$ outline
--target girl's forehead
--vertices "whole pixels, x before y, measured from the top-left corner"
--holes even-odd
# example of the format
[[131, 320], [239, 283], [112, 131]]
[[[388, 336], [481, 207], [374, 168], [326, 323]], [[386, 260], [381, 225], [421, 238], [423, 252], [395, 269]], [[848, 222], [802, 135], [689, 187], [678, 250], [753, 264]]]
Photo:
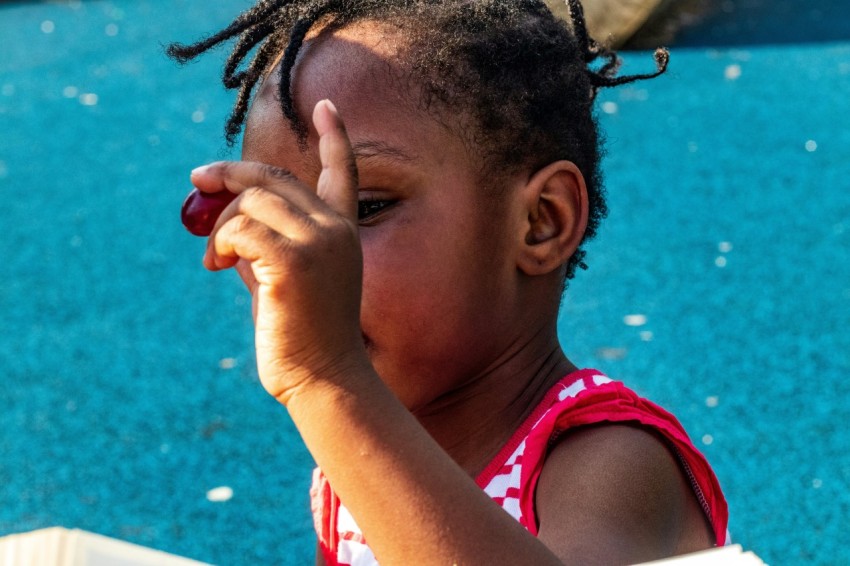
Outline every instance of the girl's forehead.
[[[434, 116], [424, 110], [420, 103], [421, 91], [416, 81], [410, 78], [400, 51], [404, 47], [395, 28], [365, 22], [316, 35], [304, 44], [292, 72], [291, 91], [299, 120], [308, 127], [308, 139], [312, 148], [316, 136], [311, 123], [312, 111], [318, 101], [328, 99], [334, 103], [344, 120], [353, 144], [357, 148], [375, 153], [380, 149], [388, 154], [406, 155], [435, 165], [468, 157], [462, 141], [445, 123], [441, 116]], [[290, 123], [281, 112], [278, 92], [280, 77], [274, 71], [260, 88], [248, 118], [245, 140], [250, 153], [255, 142], [262, 139], [264, 145], [294, 146]], [[303, 157], [315, 168], [315, 151]], [[276, 129], [279, 135], [269, 134]]]
[[406, 132], [413, 129], [421, 136], [458, 137], [444, 124], [458, 118], [454, 116], [447, 120], [433, 108], [427, 108], [422, 103], [422, 84], [411, 72], [405, 59], [404, 42], [397, 28], [371, 22], [362, 22], [318, 35], [303, 46], [292, 72], [291, 89], [296, 109], [304, 124], [309, 124], [314, 105], [323, 98], [332, 100], [354, 135], [361, 127], [379, 128], [385, 133], [380, 137], [407, 137]]
[[311, 110], [316, 101], [334, 94], [341, 103], [343, 96], [360, 97], [380, 105], [409, 105], [419, 97], [419, 86], [406, 69], [402, 51], [403, 47], [397, 29], [371, 22], [359, 22], [340, 29], [329, 30], [306, 42], [302, 48], [292, 72], [292, 90], [297, 102], [308, 105]]

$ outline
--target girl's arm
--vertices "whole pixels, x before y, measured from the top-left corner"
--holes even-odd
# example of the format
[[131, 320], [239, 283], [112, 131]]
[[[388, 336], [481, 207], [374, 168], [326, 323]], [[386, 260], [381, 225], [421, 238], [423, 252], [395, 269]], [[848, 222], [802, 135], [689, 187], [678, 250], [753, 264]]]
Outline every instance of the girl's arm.
[[[236, 267], [253, 296], [258, 370], [264, 387], [288, 409], [311, 454], [358, 523], [378, 560], [385, 564], [559, 564], [583, 559], [571, 553], [570, 546], [552, 544], [559, 557], [494, 503], [442, 449], [378, 377], [371, 365], [360, 335], [359, 314], [362, 265], [357, 222], [357, 177], [354, 159], [342, 122], [330, 102], [316, 104], [313, 120], [320, 137], [320, 156], [323, 168], [315, 194], [286, 172], [253, 162], [218, 163], [193, 171], [193, 182], [201, 191], [212, 192], [227, 189], [239, 194], [220, 217], [212, 233], [204, 261], [210, 270]], [[555, 521], [587, 516], [580, 500], [567, 500], [546, 516]], [[628, 522], [639, 518], [626, 513], [617, 520]]]
[[673, 452], [651, 431], [627, 424], [606, 424], [579, 428], [561, 438], [548, 455], [536, 489], [535, 506], [540, 524], [538, 536], [555, 554], [581, 564], [631, 564], [710, 548], [714, 543], [713, 531]]
[[350, 385], [327, 385], [305, 388], [291, 396], [288, 402], [290, 413], [306, 444], [336, 492], [356, 519], [375, 555], [382, 564], [562, 564], [551, 552], [489, 498], [462, 469], [457, 466], [376, 376], [370, 378], [364, 371], [358, 382]]

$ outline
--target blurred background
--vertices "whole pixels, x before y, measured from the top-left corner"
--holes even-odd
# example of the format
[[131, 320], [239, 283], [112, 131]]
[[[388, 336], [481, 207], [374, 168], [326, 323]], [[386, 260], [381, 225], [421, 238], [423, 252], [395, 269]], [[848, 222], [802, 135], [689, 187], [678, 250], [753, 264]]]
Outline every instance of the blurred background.
[[[193, 40], [218, 29], [251, 4], [246, 0], [74, 0], [49, 2], [0, 2], [0, 254], [6, 272], [0, 292], [0, 536], [55, 525], [81, 528], [216, 564], [310, 564], [314, 544], [307, 493], [312, 464], [287, 415], [256, 383], [249, 298], [234, 273], [208, 274], [200, 265], [204, 242], [185, 233], [178, 216], [191, 168], [217, 158], [239, 158], [223, 141], [222, 126], [233, 100], [218, 82], [224, 51], [180, 69], [163, 55], [164, 43]], [[577, 364], [603, 369], [674, 412], [715, 467], [730, 502], [732, 538], [773, 564], [850, 564], [850, 278], [850, 8], [845, 0], [585, 0], [596, 38], [626, 49], [624, 73], [652, 71], [650, 50], [661, 43], [672, 48], [670, 70], [664, 77], [601, 93], [598, 116], [608, 136], [605, 169], [611, 213], [589, 250], [590, 271], [579, 273], [567, 293], [560, 324], [563, 346]]]

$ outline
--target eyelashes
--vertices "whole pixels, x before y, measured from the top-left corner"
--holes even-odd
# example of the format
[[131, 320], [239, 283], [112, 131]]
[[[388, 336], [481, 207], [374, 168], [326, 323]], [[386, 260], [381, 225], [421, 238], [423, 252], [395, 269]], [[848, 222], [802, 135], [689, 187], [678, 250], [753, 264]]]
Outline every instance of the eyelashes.
[[367, 221], [375, 217], [385, 210], [398, 202], [399, 201], [386, 199], [365, 198], [358, 201], [358, 220], [362, 222]]

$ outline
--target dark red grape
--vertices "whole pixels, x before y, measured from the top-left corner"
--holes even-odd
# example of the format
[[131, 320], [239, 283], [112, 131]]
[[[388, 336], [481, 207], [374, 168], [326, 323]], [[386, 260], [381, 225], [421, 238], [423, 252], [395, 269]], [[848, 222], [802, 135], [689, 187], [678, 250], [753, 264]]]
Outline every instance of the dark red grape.
[[182, 222], [189, 232], [197, 236], [209, 236], [213, 229], [218, 218], [228, 204], [234, 200], [237, 195], [227, 190], [220, 191], [213, 193], [202, 192], [195, 188], [187, 197], [183, 204], [181, 211], [181, 218]]

